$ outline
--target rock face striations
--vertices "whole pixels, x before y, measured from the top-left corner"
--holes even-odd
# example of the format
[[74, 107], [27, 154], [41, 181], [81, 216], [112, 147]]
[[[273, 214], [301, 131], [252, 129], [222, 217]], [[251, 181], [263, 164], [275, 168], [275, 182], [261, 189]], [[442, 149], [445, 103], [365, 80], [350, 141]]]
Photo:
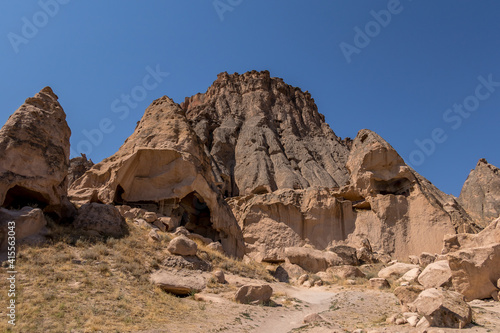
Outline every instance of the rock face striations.
[[475, 169], [471, 171], [466, 181], [463, 186], [459, 199], [460, 203], [477, 223], [483, 227], [487, 226], [489, 223], [500, 216], [500, 169], [490, 164], [484, 159], [480, 159]]
[[11, 115], [7, 122], [0, 130], [0, 202], [3, 207], [19, 209], [27, 205], [36, 206], [51, 214], [55, 219], [69, 217], [74, 213], [74, 209], [67, 199], [67, 176], [69, 161], [71, 132], [66, 122], [66, 116], [56, 96], [50, 87], [46, 87], [33, 97], [26, 99], [25, 103]]
[[347, 183], [348, 175], [345, 165], [349, 152], [347, 145], [339, 139], [325, 122], [309, 93], [288, 85], [278, 78], [271, 78], [268, 71], [261, 72], [253, 71], [241, 75], [221, 73], [206, 93], [196, 95], [186, 99], [181, 105], [186, 112], [186, 116], [200, 139], [206, 152], [210, 157], [215, 176], [226, 197], [254, 194], [270, 193], [280, 189], [303, 189], [314, 186], [339, 187]]
[[190, 230], [216, 241], [220, 241], [227, 253], [236, 256], [242, 256], [244, 247], [241, 232], [231, 211], [215, 184], [209, 158], [196, 134], [191, 128], [180, 106], [167, 97], [162, 97], [150, 105], [133, 133], [114, 155], [95, 165], [71, 185], [69, 193], [72, 200], [79, 203], [96, 202], [119, 205], [124, 204], [145, 209], [180, 220], [180, 224]]
[[273, 262], [285, 260], [284, 248], [308, 245], [323, 250], [333, 246], [343, 244], [360, 247], [364, 239], [368, 239], [376, 251], [385, 253], [400, 259], [406, 259], [408, 255], [423, 252], [440, 253], [443, 236], [460, 232], [473, 232], [478, 230], [474, 223], [453, 197], [443, 193], [405, 164], [395, 149], [373, 131], [361, 130], [355, 139], [346, 166], [350, 174], [350, 183], [340, 188], [308, 188], [304, 190], [282, 189], [269, 194], [251, 195], [233, 198], [228, 200], [243, 231], [248, 255], [256, 259]]

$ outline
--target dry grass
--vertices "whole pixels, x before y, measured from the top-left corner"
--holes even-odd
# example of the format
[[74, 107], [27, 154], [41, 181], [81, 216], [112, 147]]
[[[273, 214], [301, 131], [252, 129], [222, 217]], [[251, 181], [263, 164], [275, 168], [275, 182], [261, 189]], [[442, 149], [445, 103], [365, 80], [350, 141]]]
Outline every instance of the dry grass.
[[[86, 235], [76, 236], [71, 229], [58, 226], [54, 228], [52, 241], [39, 247], [23, 247], [18, 250], [17, 268], [17, 324], [13, 332], [126, 332], [171, 326], [168, 324], [185, 322], [187, 312], [191, 321], [204, 321], [198, 302], [190, 299], [181, 299], [164, 292], [150, 283], [148, 279], [150, 273], [158, 269], [166, 255], [164, 250], [171, 238], [164, 233], [160, 242], [148, 241], [147, 231], [129, 224], [132, 233], [123, 239], [93, 239]], [[246, 264], [226, 257], [202, 246], [199, 256], [212, 262], [213, 266], [246, 276], [270, 278], [269, 274], [260, 265]], [[5, 319], [0, 324], [0, 332], [10, 332]], [[0, 279], [0, 290], [7, 290], [7, 279]], [[0, 317], [7, 318], [5, 307], [1, 306]]]

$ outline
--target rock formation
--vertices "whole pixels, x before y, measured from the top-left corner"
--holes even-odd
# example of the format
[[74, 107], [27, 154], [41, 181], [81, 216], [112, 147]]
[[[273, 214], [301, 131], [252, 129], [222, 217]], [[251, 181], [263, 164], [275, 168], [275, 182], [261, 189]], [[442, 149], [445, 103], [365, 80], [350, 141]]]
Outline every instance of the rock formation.
[[25, 103], [10, 116], [6, 123], [0, 130], [0, 203], [2, 207], [19, 209], [27, 205], [39, 207], [56, 219], [63, 218], [68, 218], [74, 213], [74, 209], [67, 199], [67, 177], [70, 149], [70, 138], [71, 132], [66, 122], [66, 116], [56, 96], [50, 87], [46, 87], [33, 97], [26, 99]]
[[424, 252], [438, 253], [441, 247], [440, 242], [446, 234], [454, 234], [458, 232], [477, 232], [479, 229], [457, 202], [453, 196], [443, 193], [427, 180], [406, 165], [395, 149], [374, 132], [367, 130], [361, 130], [354, 141], [347, 165], [351, 176], [351, 183], [340, 190], [345, 199], [351, 200], [356, 213], [355, 229], [350, 237], [350, 241], [356, 243], [358, 239], [368, 238], [376, 250], [386, 252], [398, 258], [406, 259], [409, 255]]
[[114, 155], [95, 165], [72, 184], [69, 191], [71, 199], [76, 203], [98, 202], [108, 204], [118, 204], [144, 208], [149, 211], [178, 218], [183, 226], [215, 241], [221, 241], [226, 253], [235, 256], [242, 256], [244, 246], [241, 232], [231, 211], [216, 186], [210, 163], [203, 146], [189, 124], [182, 109], [169, 98], [165, 96], [153, 102], [147, 109], [143, 117], [132, 134]]
[[68, 178], [68, 187], [77, 179], [79, 178], [95, 164], [91, 161], [93, 160], [88, 160], [85, 154], [81, 154], [81, 156], [73, 158], [69, 161]]
[[490, 164], [484, 159], [480, 159], [475, 169], [471, 171], [460, 193], [459, 201], [470, 215], [480, 226], [485, 227], [493, 220], [500, 217], [500, 169]]
[[345, 165], [349, 152], [346, 144], [340, 140], [325, 122], [309, 93], [286, 84], [279, 78], [271, 78], [268, 71], [259, 72], [253, 71], [241, 75], [221, 73], [206, 93], [196, 95], [186, 99], [182, 106], [195, 131], [200, 138], [211, 161], [216, 178], [227, 197], [251, 194], [269, 193], [281, 189], [303, 189], [313, 186], [338, 187], [347, 183], [348, 175]]
[[247, 247], [247, 253], [256, 259], [267, 261], [278, 261], [283, 258], [284, 247], [302, 246], [308, 244], [318, 249], [322, 250], [336, 244], [347, 244], [359, 247], [364, 239], [369, 239], [375, 250], [389, 254], [404, 260], [411, 254], [418, 254], [423, 251], [438, 253], [441, 249], [441, 242], [445, 235], [460, 232], [476, 232], [478, 228], [453, 197], [445, 194], [405, 164], [402, 158], [388, 143], [375, 133], [368, 130], [361, 130], [354, 141], [346, 166], [350, 173], [350, 183], [340, 188], [325, 188], [311, 187], [303, 190], [283, 189], [267, 194], [258, 195], [254, 194], [228, 199], [243, 232]]

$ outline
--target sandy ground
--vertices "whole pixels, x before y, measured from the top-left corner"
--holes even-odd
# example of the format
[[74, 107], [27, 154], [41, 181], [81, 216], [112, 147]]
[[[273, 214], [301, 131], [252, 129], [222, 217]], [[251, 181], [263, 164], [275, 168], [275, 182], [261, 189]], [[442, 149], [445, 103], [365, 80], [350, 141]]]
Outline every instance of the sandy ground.
[[[142, 331], [149, 333], [172, 332], [231, 332], [240, 333], [244, 332], [275, 333], [302, 332], [312, 333], [335, 332], [353, 332], [361, 328], [365, 332], [393, 332], [443, 333], [452, 332], [500, 332], [500, 303], [491, 301], [477, 301], [471, 302], [474, 312], [473, 324], [462, 330], [434, 328], [421, 329], [413, 328], [407, 324], [399, 326], [386, 324], [386, 318], [401, 311], [395, 296], [391, 292], [374, 290], [361, 286], [346, 287], [340, 286], [325, 286], [309, 288], [297, 287], [282, 283], [273, 283], [274, 297], [275, 306], [261, 306], [238, 304], [230, 300], [234, 292], [224, 292], [217, 294], [203, 294], [197, 297], [200, 310], [206, 313], [204, 322], [187, 322], [182, 324], [176, 323], [169, 327], [151, 331]], [[304, 324], [303, 320], [305, 316], [313, 313], [319, 314], [324, 320], [320, 322], [309, 324]], [[232, 284], [237, 284], [257, 282], [239, 277], [227, 276], [228, 281]], [[188, 313], [185, 320], [189, 320]]]

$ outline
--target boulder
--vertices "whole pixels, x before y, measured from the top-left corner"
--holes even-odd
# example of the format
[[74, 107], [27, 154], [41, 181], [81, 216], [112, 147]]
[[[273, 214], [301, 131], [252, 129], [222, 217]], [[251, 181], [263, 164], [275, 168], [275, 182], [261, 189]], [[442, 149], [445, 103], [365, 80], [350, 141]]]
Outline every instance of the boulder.
[[341, 265], [343, 266], [339, 266], [328, 268], [327, 271], [328, 272], [335, 276], [337, 276], [343, 279], [347, 279], [354, 278], [358, 277], [363, 278], [366, 276], [360, 269], [354, 266], [346, 265]]
[[460, 203], [470, 215], [480, 226], [485, 227], [492, 221], [496, 219], [500, 216], [500, 169], [490, 164], [484, 159], [480, 159], [477, 164], [475, 169], [471, 171], [463, 186], [458, 200]]
[[443, 260], [432, 263], [427, 266], [418, 277], [418, 281], [425, 289], [434, 288], [445, 287], [450, 285], [452, 274], [448, 261], [449, 260]]
[[[15, 233], [16, 244], [27, 238], [39, 235], [42, 233], [47, 222], [40, 208], [24, 207], [20, 210], [8, 210], [4, 208], [0, 208], [0, 251], [5, 251], [8, 247], [8, 243], [9, 231], [13, 230]], [[13, 222], [15, 223], [8, 223]]]
[[240, 303], [247, 304], [268, 304], [270, 301], [270, 297], [272, 296], [273, 290], [270, 285], [265, 284], [263, 285], [244, 285], [236, 292], [235, 297], [235, 301]]
[[176, 217], [159, 217], [158, 220], [161, 223], [165, 225], [167, 230], [165, 231], [170, 231], [170, 232], [174, 230], [178, 227], [180, 226], [180, 218]]
[[222, 254], [225, 254], [221, 243], [217, 242], [212, 242], [206, 246], [213, 251], [216, 251]]
[[464, 295], [467, 301], [471, 301], [475, 299], [480, 299], [491, 298], [493, 293], [498, 293], [497, 281], [500, 277], [500, 243], [481, 247], [466, 249], [454, 252], [448, 254], [449, 266], [451, 270], [452, 282], [454, 289]]
[[161, 231], [164, 232], [166, 232], [168, 228], [168, 226], [167, 226], [159, 219], [156, 220], [151, 224], [156, 227]]
[[148, 235], [151, 240], [156, 241], [160, 241], [161, 239], [159, 235], [155, 229], [152, 229], [149, 233]]
[[431, 326], [454, 328], [463, 328], [472, 321], [472, 308], [464, 301], [464, 296], [459, 293], [441, 289], [431, 288], [422, 292], [413, 303], [419, 314], [424, 316]]
[[124, 218], [121, 216], [119, 211], [114, 206], [97, 203], [89, 203], [84, 205], [78, 210], [78, 214], [73, 224], [74, 228], [88, 231], [97, 235], [105, 236], [109, 236], [117, 238], [124, 236], [128, 233], [127, 227]]
[[25, 206], [35, 206], [50, 214], [55, 219], [71, 220], [76, 211], [67, 199], [68, 175], [70, 148], [70, 138], [71, 132], [66, 121], [66, 115], [51, 87], [45, 87], [33, 97], [27, 99], [9, 118], [5, 124], [0, 130], [0, 206], [7, 208], [19, 209]]
[[410, 286], [403, 286], [397, 287], [394, 291], [395, 296], [397, 297], [400, 303], [403, 312], [411, 311], [415, 309], [411, 304], [416, 300], [418, 296], [425, 289], [421, 286], [417, 285]]
[[303, 323], [307, 324], [314, 323], [323, 322], [324, 320], [324, 318], [318, 314], [316, 313], [311, 313], [313, 314], [306, 315], [303, 320]]
[[382, 278], [371, 278], [369, 281], [369, 283], [372, 288], [381, 289], [388, 289], [390, 288], [390, 284], [386, 279]]
[[335, 253], [341, 258], [344, 265], [359, 266], [359, 261], [357, 255], [357, 249], [349, 246], [341, 245], [340, 245], [338, 246], [331, 247], [326, 250], [328, 250], [334, 253]]
[[170, 253], [177, 255], [186, 256], [192, 256], [196, 255], [197, 251], [197, 247], [198, 248], [196, 243], [185, 236], [184, 235], [180, 235], [169, 242], [167, 249]]
[[157, 216], [156, 213], [152, 212], [146, 212], [143, 217], [146, 221], [146, 222], [151, 223], [155, 222], [157, 220]]
[[226, 282], [224, 272], [222, 270], [218, 270], [213, 273], [214, 278], [216, 279], [218, 283], [225, 284]]
[[436, 261], [437, 256], [438, 255], [425, 252], [424, 252], [420, 254], [419, 258], [419, 262], [420, 266], [424, 268], [428, 265]]
[[379, 271], [378, 276], [378, 277], [386, 279], [390, 279], [391, 278], [395, 279], [399, 278], [409, 271], [416, 268], [420, 267], [417, 265], [402, 263], [396, 263], [392, 265], [387, 267], [386, 267]]
[[400, 281], [413, 282], [417, 281], [418, 278], [421, 272], [421, 269], [419, 268], [413, 268], [404, 274], [399, 280]]
[[342, 264], [341, 258], [335, 253], [326, 251], [326, 252], [313, 249], [309, 248], [299, 247], [294, 247], [290, 248], [285, 248], [285, 255], [291, 264], [296, 264], [301, 267], [307, 271], [314, 273], [321, 271], [326, 271], [326, 269], [330, 267], [335, 266]]
[[171, 293], [175, 295], [189, 295], [193, 293], [197, 293], [205, 289], [206, 285], [206, 281], [204, 275], [198, 274], [193, 274], [187, 275], [180, 272], [172, 272], [164, 270], [161, 270], [156, 272], [151, 275], [150, 279], [152, 283], [158, 286], [163, 290], [167, 292]]

